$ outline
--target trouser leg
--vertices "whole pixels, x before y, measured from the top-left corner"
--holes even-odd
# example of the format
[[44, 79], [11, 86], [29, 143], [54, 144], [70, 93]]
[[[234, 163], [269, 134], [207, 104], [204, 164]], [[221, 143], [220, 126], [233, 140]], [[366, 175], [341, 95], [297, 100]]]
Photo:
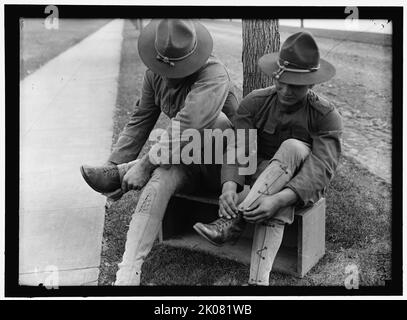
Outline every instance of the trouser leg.
[[285, 164], [273, 159], [270, 163], [259, 176], [254, 183], [245, 199], [239, 204], [238, 209], [242, 211], [246, 209], [258, 199], [263, 196], [267, 195], [271, 195], [276, 193], [280, 191], [286, 185], [293, 175], [293, 173]]
[[[310, 148], [303, 142], [293, 139], [284, 141], [264, 171], [259, 176], [247, 196], [239, 206], [245, 209], [259, 197], [264, 195], [271, 195], [280, 191], [293, 176], [300, 167], [310, 152]], [[281, 210], [271, 219], [263, 223], [259, 223], [255, 225], [255, 229], [252, 247], [250, 273], [249, 283], [259, 285], [269, 285], [269, 276], [276, 256], [282, 241], [285, 223], [292, 223], [294, 216], [293, 208], [287, 207]]]
[[261, 285], [269, 285], [269, 276], [274, 261], [282, 241], [284, 230], [284, 224], [275, 222], [268, 225], [260, 224], [256, 224], [255, 227], [252, 246], [249, 282], [250, 284]]
[[188, 176], [185, 167], [181, 166], [171, 166], [168, 170], [161, 167], [155, 169], [150, 180], [146, 185], [141, 194], [136, 208], [131, 221], [127, 235], [125, 250], [122, 261], [119, 265], [119, 269], [116, 275], [116, 280], [115, 285], [140, 285], [141, 268], [145, 258], [149, 253], [158, 234], [161, 224], [168, 202], [173, 194], [188, 183]]
[[260, 197], [264, 195], [272, 195], [282, 190], [284, 186], [288, 183], [300, 167], [305, 159], [309, 154], [310, 150], [309, 146], [303, 142], [295, 139], [288, 139], [283, 142], [278, 150], [265, 168], [261, 168], [262, 172], [256, 172], [253, 178], [255, 181], [249, 192], [243, 201], [238, 206], [243, 210], [249, 206]]
[[[202, 141], [207, 144], [203, 146], [203, 152], [211, 148], [212, 154], [211, 164], [199, 164], [200, 173], [203, 189], [212, 193], [219, 194], [221, 191], [221, 169], [223, 160], [223, 156], [226, 145], [225, 141], [222, 139], [212, 139], [209, 141]], [[227, 116], [222, 112], [221, 112], [218, 117], [211, 129], [219, 129], [223, 132], [226, 130], [232, 130], [233, 127], [231, 122]], [[217, 158], [221, 158], [219, 162], [216, 162]], [[204, 152], [202, 155], [202, 159], [204, 159]]]

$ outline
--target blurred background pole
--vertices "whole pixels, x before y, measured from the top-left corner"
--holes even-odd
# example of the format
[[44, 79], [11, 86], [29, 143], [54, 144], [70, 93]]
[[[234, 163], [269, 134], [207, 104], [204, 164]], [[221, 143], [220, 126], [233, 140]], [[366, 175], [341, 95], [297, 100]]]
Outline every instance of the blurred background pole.
[[272, 81], [270, 77], [262, 73], [257, 64], [258, 59], [264, 54], [279, 51], [280, 45], [280, 37], [278, 20], [259, 20], [261, 19], [247, 20], [242, 19], [242, 26], [243, 48], [242, 52], [243, 72], [243, 97], [255, 89], [266, 87], [271, 85]]

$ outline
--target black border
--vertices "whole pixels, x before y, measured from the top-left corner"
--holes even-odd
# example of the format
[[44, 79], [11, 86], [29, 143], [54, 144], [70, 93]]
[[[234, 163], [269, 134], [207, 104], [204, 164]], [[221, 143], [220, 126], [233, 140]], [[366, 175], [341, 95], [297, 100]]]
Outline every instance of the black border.
[[[402, 121], [403, 92], [402, 77], [403, 47], [403, 7], [371, 7], [359, 6], [359, 19], [388, 19], [393, 21], [393, 120], [392, 183], [393, 216], [392, 227], [392, 280], [387, 282], [384, 287], [361, 287], [357, 290], [348, 290], [343, 287], [239, 287], [239, 289], [232, 287], [157, 286], [153, 287], [61, 287], [52, 291], [42, 287], [18, 286], [19, 200], [19, 51], [19, 18], [46, 18], [45, 5], [4, 5], [5, 49], [5, 80], [6, 158], [5, 178], [6, 182], [5, 195], [5, 297], [62, 297], [139, 296], [143, 297], [172, 296], [280, 296], [345, 296], [402, 295]], [[204, 18], [290, 18], [329, 19], [345, 17], [345, 7], [245, 7], [175, 6], [107, 6], [58, 5], [60, 18], [152, 18], [173, 17]]]

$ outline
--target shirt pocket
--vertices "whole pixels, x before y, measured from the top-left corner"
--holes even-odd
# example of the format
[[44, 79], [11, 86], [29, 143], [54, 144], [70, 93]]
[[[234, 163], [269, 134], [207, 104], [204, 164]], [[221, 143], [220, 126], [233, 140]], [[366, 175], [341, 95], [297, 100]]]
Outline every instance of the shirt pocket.
[[279, 130], [279, 142], [280, 144], [284, 142], [286, 140], [292, 138], [291, 130], [292, 129], [287, 127], [285, 128], [281, 128], [281, 130]]
[[169, 117], [172, 118], [176, 116], [178, 112], [184, 108], [185, 106], [185, 102], [187, 93], [182, 91], [177, 91], [173, 90], [169, 95], [168, 103], [166, 112]]
[[278, 148], [280, 144], [280, 141], [278, 133], [276, 133], [276, 128], [272, 128], [268, 127], [270, 128], [264, 128], [260, 135], [258, 145], [259, 143], [259, 148], [265, 156], [270, 157]]

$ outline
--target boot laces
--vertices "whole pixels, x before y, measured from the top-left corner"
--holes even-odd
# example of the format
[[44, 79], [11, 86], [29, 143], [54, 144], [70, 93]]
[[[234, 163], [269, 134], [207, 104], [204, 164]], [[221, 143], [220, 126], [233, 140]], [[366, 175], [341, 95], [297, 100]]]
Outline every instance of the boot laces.
[[116, 172], [115, 167], [110, 166], [108, 167], [102, 167], [102, 171], [105, 175], [113, 177], [116, 176]]
[[215, 226], [220, 230], [221, 230], [226, 227], [232, 223], [232, 219], [228, 220], [230, 219], [221, 218], [219, 219], [217, 219], [214, 223]]

